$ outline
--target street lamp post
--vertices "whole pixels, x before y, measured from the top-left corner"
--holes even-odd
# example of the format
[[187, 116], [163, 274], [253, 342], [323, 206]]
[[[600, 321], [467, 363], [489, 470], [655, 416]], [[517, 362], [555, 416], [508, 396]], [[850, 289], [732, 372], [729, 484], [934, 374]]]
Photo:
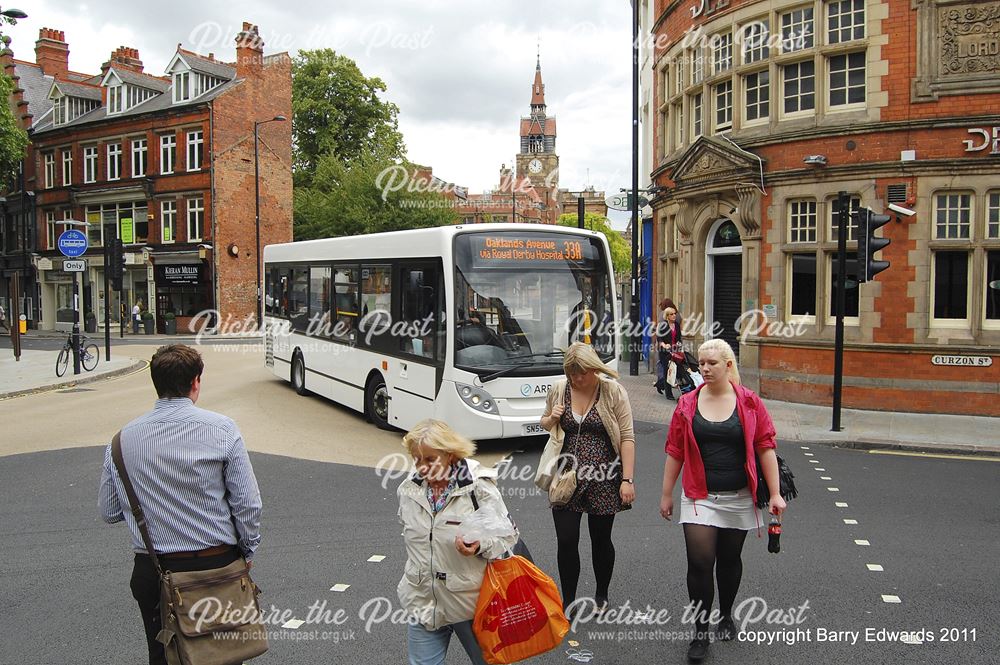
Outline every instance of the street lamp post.
[[286, 116], [278, 115], [268, 120], [254, 122], [254, 174], [255, 196], [255, 217], [256, 251], [255, 255], [256, 267], [256, 296], [257, 300], [256, 315], [256, 322], [259, 330], [262, 326], [262, 265], [260, 231], [260, 204], [259, 181], [259, 126], [271, 122], [282, 122], [286, 120]]

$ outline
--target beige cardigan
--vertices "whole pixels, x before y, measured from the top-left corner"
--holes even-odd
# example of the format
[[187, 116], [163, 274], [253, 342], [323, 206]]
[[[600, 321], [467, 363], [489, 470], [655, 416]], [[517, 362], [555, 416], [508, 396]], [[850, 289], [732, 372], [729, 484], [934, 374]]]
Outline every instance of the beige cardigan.
[[[600, 378], [598, 387], [599, 397], [596, 406], [599, 415], [609, 435], [616, 454], [621, 454], [621, 444], [628, 442], [635, 443], [632, 414], [628, 396], [623, 386], [615, 380]], [[563, 399], [567, 385], [567, 380], [563, 378], [548, 393], [543, 417], [549, 417], [555, 404]]]

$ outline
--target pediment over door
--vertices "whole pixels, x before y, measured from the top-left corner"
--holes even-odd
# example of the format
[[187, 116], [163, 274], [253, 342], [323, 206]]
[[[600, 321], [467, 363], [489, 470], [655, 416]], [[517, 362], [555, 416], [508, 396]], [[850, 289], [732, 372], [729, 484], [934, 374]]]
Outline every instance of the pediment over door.
[[683, 195], [682, 191], [689, 188], [696, 188], [702, 192], [708, 189], [734, 189], [738, 183], [759, 183], [761, 166], [755, 157], [740, 151], [722, 139], [701, 136], [685, 151], [670, 175], [676, 186], [675, 195]]

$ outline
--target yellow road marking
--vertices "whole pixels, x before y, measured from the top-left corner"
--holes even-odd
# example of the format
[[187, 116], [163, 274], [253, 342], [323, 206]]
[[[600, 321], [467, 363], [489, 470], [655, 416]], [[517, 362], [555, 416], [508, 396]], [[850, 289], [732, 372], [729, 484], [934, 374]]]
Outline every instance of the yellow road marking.
[[1000, 457], [994, 457], [970, 455], [962, 455], [940, 454], [916, 452], [876, 450], [869, 450], [870, 454], [890, 455], [920, 457], [925, 458], [947, 459], [977, 461], [983, 461], [1000, 462]]

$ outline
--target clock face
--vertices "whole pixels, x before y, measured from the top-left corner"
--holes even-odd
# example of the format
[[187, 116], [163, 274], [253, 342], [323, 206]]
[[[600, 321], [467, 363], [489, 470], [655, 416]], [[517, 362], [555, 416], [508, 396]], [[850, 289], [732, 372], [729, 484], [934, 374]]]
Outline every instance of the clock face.
[[537, 159], [534, 159], [529, 162], [528, 167], [529, 172], [535, 174], [539, 173], [542, 169], [543, 165], [541, 161]]

